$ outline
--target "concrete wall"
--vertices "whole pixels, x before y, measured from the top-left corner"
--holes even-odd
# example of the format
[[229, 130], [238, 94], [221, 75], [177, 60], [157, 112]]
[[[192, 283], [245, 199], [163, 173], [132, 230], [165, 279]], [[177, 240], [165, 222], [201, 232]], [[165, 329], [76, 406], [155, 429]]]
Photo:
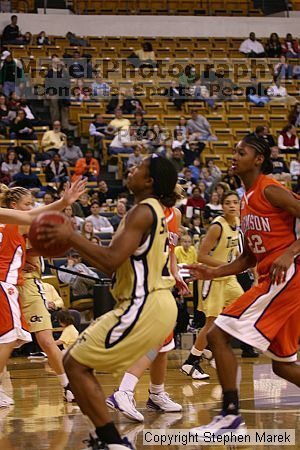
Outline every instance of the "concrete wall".
[[[281, 36], [285, 36], [288, 31], [296, 36], [300, 36], [300, 17], [287, 18], [281, 17], [257, 17], [253, 18], [243, 17], [225, 17], [163, 16], [92, 16], [65, 15], [54, 14], [19, 14], [18, 22], [22, 32], [30, 31], [35, 34], [44, 29], [48, 34], [65, 35], [68, 30], [80, 35], [99, 36], [184, 36], [188, 37], [207, 36], [223, 37], [227, 36], [238, 37], [246, 36], [253, 30], [259, 38], [269, 36], [271, 32], [276, 32]], [[10, 14], [2, 13], [0, 17], [0, 31], [10, 22]]]

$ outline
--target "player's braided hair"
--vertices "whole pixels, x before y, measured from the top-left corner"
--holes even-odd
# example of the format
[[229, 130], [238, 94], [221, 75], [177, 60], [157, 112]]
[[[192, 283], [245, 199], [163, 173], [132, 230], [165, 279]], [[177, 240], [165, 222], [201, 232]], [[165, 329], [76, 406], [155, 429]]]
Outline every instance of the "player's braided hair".
[[23, 196], [31, 195], [30, 191], [22, 187], [17, 187], [9, 188], [5, 185], [4, 184], [0, 184], [0, 206], [6, 208], [10, 208], [12, 203], [14, 202], [18, 202]]
[[176, 192], [176, 186], [178, 175], [175, 167], [171, 161], [166, 158], [156, 154], [153, 154], [149, 159], [149, 167], [150, 175], [153, 180], [153, 193], [164, 206], [169, 207], [174, 206], [178, 197], [178, 192]]
[[264, 138], [257, 136], [253, 134], [250, 134], [243, 138], [242, 143], [253, 148], [256, 152], [258, 154], [260, 154], [264, 156], [264, 160], [261, 167], [261, 170], [263, 174], [268, 174], [272, 173], [273, 169], [273, 167], [272, 163], [270, 159], [271, 154], [271, 150], [269, 145]]

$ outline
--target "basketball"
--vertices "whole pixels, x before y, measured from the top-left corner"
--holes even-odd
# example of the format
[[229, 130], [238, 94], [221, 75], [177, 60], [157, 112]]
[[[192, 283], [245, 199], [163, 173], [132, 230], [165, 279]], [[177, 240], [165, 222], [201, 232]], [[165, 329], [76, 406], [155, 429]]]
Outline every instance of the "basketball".
[[37, 230], [40, 225], [47, 223], [57, 224], [61, 224], [65, 221], [66, 217], [60, 213], [52, 212], [45, 212], [36, 217], [31, 224], [28, 237], [31, 244], [34, 249], [44, 256], [51, 257], [56, 257], [65, 255], [71, 248], [69, 244], [59, 241], [46, 247], [45, 245], [48, 241], [41, 241], [37, 239]]

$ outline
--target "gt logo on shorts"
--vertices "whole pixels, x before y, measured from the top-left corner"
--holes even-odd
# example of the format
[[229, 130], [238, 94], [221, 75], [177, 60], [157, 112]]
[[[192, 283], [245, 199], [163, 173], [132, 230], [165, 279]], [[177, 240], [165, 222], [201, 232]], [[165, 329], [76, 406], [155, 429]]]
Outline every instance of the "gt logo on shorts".
[[35, 315], [30, 317], [30, 322], [34, 323], [37, 322], [42, 322], [43, 316], [39, 316]]

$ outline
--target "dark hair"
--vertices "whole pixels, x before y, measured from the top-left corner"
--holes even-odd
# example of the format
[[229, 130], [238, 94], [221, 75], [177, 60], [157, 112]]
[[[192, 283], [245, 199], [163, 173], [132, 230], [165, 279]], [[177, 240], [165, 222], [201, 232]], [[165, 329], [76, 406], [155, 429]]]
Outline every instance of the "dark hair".
[[25, 165], [29, 165], [30, 167], [30, 175], [32, 172], [31, 163], [28, 161], [24, 161], [22, 164], [20, 171], [22, 173], [23, 173], [23, 169]]
[[98, 201], [94, 201], [91, 203], [91, 207], [95, 205], [99, 206], [100, 208], [100, 205]]
[[74, 319], [73, 317], [67, 309], [63, 309], [58, 311], [56, 316], [58, 321], [68, 326], [70, 325], [74, 325]]
[[232, 195], [236, 196], [238, 199], [238, 200], [240, 199], [238, 193], [236, 191], [230, 190], [225, 192], [224, 192], [221, 198], [221, 204], [223, 205], [226, 199], [227, 198]]
[[171, 207], [175, 205], [177, 198], [177, 194], [175, 191], [175, 189], [178, 177], [176, 169], [173, 163], [168, 159], [157, 154], [153, 154], [149, 159], [149, 168], [150, 176], [153, 180], [153, 193], [163, 205], [167, 207]]
[[256, 135], [257, 134], [263, 132], [265, 128], [265, 126], [261, 125], [259, 126], [257, 126], [255, 130]]
[[260, 154], [264, 156], [264, 160], [261, 167], [261, 172], [264, 174], [269, 174], [273, 172], [273, 165], [270, 159], [271, 154], [271, 150], [269, 145], [264, 138], [251, 134], [242, 139], [242, 143], [252, 148], [256, 151], [257, 154]]
[[143, 50], [146, 52], [149, 51], [147, 52], [153, 51], [153, 48], [151, 43], [149, 42], [144, 42], [142, 45]]
[[291, 124], [286, 125], [282, 130], [282, 133], [286, 133], [291, 130], [291, 129], [295, 127], [295, 125]]

